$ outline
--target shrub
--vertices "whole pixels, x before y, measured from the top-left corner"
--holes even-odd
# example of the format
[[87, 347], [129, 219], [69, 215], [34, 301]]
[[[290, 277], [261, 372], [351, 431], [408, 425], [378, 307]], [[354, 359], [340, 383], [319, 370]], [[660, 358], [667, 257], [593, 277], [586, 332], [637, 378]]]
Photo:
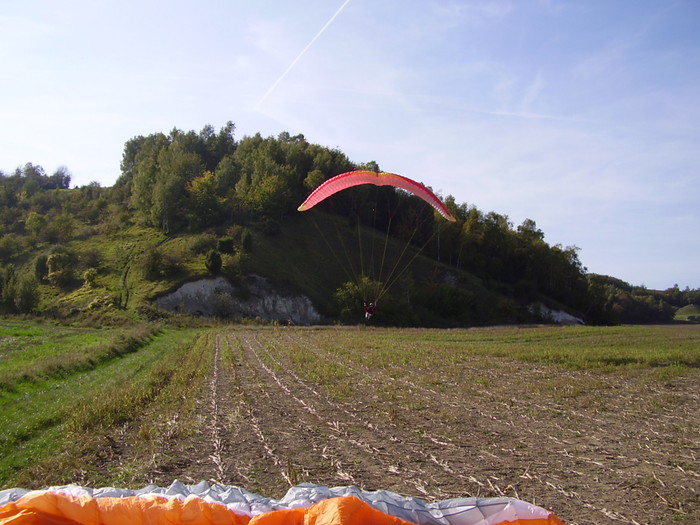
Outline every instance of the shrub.
[[354, 282], [350, 281], [345, 283], [335, 291], [333, 298], [334, 304], [340, 316], [341, 320], [346, 321], [356, 320], [361, 315], [363, 303], [367, 298], [368, 294], [373, 297], [375, 294], [370, 292], [377, 290], [381, 287], [381, 283], [371, 280], [366, 277], [362, 277], [359, 282]]
[[190, 249], [193, 254], [204, 254], [213, 249], [217, 246], [217, 241], [215, 236], [211, 234], [202, 234], [196, 236], [191, 242]]
[[0, 273], [0, 311], [7, 313], [13, 313], [15, 309], [14, 301], [16, 289], [16, 280], [14, 267], [11, 265], [3, 269]]
[[205, 265], [208, 271], [213, 274], [219, 273], [221, 269], [222, 265], [222, 260], [221, 255], [218, 251], [214, 250], [210, 250], [207, 254], [205, 262]]
[[35, 277], [29, 276], [20, 280], [16, 288], [14, 301], [16, 309], [19, 313], [30, 313], [35, 310], [39, 303], [40, 297], [39, 284]]
[[229, 254], [233, 254], [234, 241], [233, 237], [228, 236], [220, 238], [217, 242], [216, 248], [219, 252]]
[[89, 249], [82, 254], [80, 258], [82, 263], [83, 267], [90, 268], [97, 268], [101, 265], [102, 255], [98, 250], [94, 249]]
[[162, 266], [162, 253], [156, 248], [150, 248], [145, 250], [141, 260], [141, 264], [144, 277], [149, 280], [156, 280], [161, 276]]
[[47, 257], [48, 279], [50, 283], [56, 286], [64, 286], [70, 282], [73, 278], [73, 259], [68, 252], [63, 251], [61, 252], [53, 253]]
[[250, 230], [246, 228], [241, 233], [241, 245], [245, 250], [249, 251], [252, 249], [253, 239]]
[[178, 274], [182, 266], [182, 259], [180, 255], [175, 253], [170, 252], [164, 253], [155, 246], [146, 250], [142, 257], [142, 265], [144, 277], [149, 280], [157, 280], [166, 277], [170, 277]]
[[246, 274], [249, 269], [250, 263], [250, 256], [244, 252], [240, 252], [232, 256], [227, 256], [224, 269], [225, 273], [230, 277], [239, 278]]
[[48, 256], [44, 254], [42, 254], [37, 257], [35, 261], [34, 266], [35, 277], [40, 281], [42, 281], [46, 279], [48, 275], [48, 266], [47, 262]]
[[95, 286], [97, 277], [97, 270], [94, 268], [89, 268], [83, 273], [84, 284], [91, 288]]
[[8, 262], [23, 248], [17, 236], [13, 234], [8, 234], [0, 237], [0, 262]]

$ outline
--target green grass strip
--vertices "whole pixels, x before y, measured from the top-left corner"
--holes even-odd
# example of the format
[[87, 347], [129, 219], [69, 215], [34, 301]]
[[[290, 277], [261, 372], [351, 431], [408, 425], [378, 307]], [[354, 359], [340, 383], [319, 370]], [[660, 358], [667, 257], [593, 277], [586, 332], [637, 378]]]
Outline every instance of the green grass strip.
[[194, 332], [173, 331], [157, 336], [146, 345], [111, 360], [103, 360], [95, 366], [63, 377], [56, 377], [42, 381], [40, 388], [33, 384], [25, 384], [12, 394], [12, 399], [5, 398], [0, 404], [0, 485], [6, 486], [31, 464], [40, 461], [58, 449], [67, 433], [100, 433], [99, 429], [119, 424], [133, 417], [144, 407], [169, 380], [178, 364], [170, 355], [178, 353], [174, 349], [193, 338]]

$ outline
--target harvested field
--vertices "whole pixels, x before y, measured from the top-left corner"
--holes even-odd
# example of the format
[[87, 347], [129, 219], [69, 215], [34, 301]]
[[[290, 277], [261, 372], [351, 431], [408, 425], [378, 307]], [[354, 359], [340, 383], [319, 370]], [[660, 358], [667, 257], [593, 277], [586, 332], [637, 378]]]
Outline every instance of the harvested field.
[[[135, 487], [152, 482], [165, 486], [175, 479], [190, 483], [205, 479], [242, 486], [267, 496], [281, 497], [291, 485], [306, 481], [333, 486], [353, 484], [367, 490], [384, 489], [429, 500], [466, 496], [513, 496], [550, 509], [569, 524], [697, 522], [700, 518], [700, 373], [692, 367], [689, 373], [664, 375], [660, 367], [578, 368], [485, 355], [478, 351], [492, 336], [482, 331], [429, 332], [384, 330], [265, 328], [221, 330], [208, 336], [208, 378], [187, 394], [198, 399], [186, 412], [174, 408], [166, 417], [145, 413], [111, 437], [115, 443], [110, 457], [101, 459], [101, 474]], [[582, 337], [558, 328], [558, 332], [530, 331], [529, 337]], [[158, 442], [156, 448], [143, 448], [144, 435]], [[143, 430], [149, 425], [161, 425], [159, 432]], [[505, 332], [490, 331], [494, 339], [504, 338]]]

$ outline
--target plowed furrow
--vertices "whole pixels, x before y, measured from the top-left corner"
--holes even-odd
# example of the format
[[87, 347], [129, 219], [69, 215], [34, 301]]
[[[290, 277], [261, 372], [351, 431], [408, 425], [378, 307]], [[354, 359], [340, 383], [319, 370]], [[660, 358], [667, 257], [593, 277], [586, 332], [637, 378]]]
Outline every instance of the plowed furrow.
[[[355, 474], [362, 466], [353, 466], [355, 462], [339, 452], [335, 444], [339, 438], [331, 432], [323, 432], [324, 423], [314, 413], [313, 407], [300, 405], [285, 385], [277, 381], [257, 355], [257, 342], [248, 334], [241, 336], [233, 334], [228, 339], [238, 358], [235, 368], [235, 388], [242, 402], [241, 417], [236, 426], [238, 435], [247, 435], [245, 446], [254, 438], [257, 452], [257, 470], [264, 464], [264, 473], [251, 473], [260, 483], [274, 481], [278, 494], [283, 493], [290, 486], [308, 479], [329, 484], [348, 483], [360, 484], [357, 480], [363, 477]], [[244, 463], [256, 459], [251, 457], [250, 451], [232, 444], [237, 453], [229, 459], [240, 469], [245, 467]]]
[[[244, 342], [248, 349], [247, 354], [250, 363], [257, 367], [259, 373], [268, 378], [267, 385], [278, 390], [284, 399], [282, 409], [286, 419], [285, 424], [307, 433], [312, 429], [318, 429], [316, 438], [322, 457], [326, 456], [338, 474], [339, 481], [346, 482], [352, 480], [358, 484], [371, 487], [376, 479], [384, 479], [393, 473], [398, 474], [397, 485], [390, 489], [433, 497], [443, 497], [446, 493], [440, 489], [445, 479], [437, 479], [434, 473], [422, 468], [420, 457], [416, 450], [410, 449], [404, 455], [400, 447], [406, 447], [405, 441], [382, 432], [366, 417], [359, 415], [345, 405], [334, 401], [311, 388], [288, 369], [282, 368], [270, 355], [260, 341], [250, 339]], [[309, 443], [305, 441], [302, 445], [306, 451], [309, 447]], [[434, 487], [431, 494], [426, 487]]]
[[[463, 465], [440, 460], [416, 435], [412, 429], [400, 429], [394, 425], [387, 425], [382, 419], [377, 419], [373, 410], [366, 410], [365, 405], [354, 399], [350, 402], [338, 402], [301, 377], [266, 350], [265, 346], [274, 348], [278, 343], [267, 338], [266, 345], [258, 345], [265, 359], [260, 359], [260, 364], [271, 378], [299, 405], [319, 416], [334, 431], [362, 453], [370, 457], [387, 472], [400, 475], [411, 492], [426, 497], [449, 497], [455, 491], [460, 494], [470, 491], [479, 492], [482, 486], [471, 476], [464, 474]], [[393, 458], [403, 458], [403, 461], [389, 460]], [[272, 363], [267, 365], [264, 361]]]
[[[678, 433], [666, 423], [672, 420], [676, 425], [698, 421], [695, 413], [669, 415], [648, 409], [635, 417], [634, 407], [635, 389], [629, 386], [607, 411], [619, 411], [620, 419], [598, 411], [581, 409], [576, 418], [560, 416], [567, 408], [542, 398], [541, 403], [514, 398], [503, 401], [502, 394], [496, 396], [487, 388], [479, 388], [474, 396], [465, 396], [458, 388], [437, 390], [425, 387], [406, 377], [393, 378], [377, 369], [368, 368], [325, 350], [323, 343], [313, 343], [313, 336], [303, 335], [306, 346], [319, 359], [332, 360], [364, 379], [363, 388], [370, 393], [389, 381], [402, 391], [404, 403], [390, 406], [391, 415], [384, 406], [375, 406], [374, 410], [393, 416], [399, 426], [411, 425], [425, 431], [422, 437], [440, 446], [432, 450], [429, 444], [421, 449], [434, 462], [442, 465], [446, 472], [458, 470], [451, 463], [468, 465], [473, 481], [489, 493], [513, 495], [542, 502], [547, 493], [554, 493], [549, 500], [569, 501], [571, 513], [581, 506], [588, 508], [600, 519], [634, 523], [635, 519], [621, 512], [611, 512], [600, 500], [600, 492], [624, 486], [624, 497], [666, 499], [672, 507], [670, 485], [685, 490], [690, 500], [700, 489], [696, 483], [673, 465], [656, 463], [652, 475], [656, 482], [649, 483], [648, 458], [629, 457], [629, 451], [641, 439], [653, 442], [657, 447], [657, 455], [665, 458], [676, 456], [694, 458], [697, 444], [690, 435], [679, 444]], [[533, 380], [533, 367], [521, 365], [498, 377], [498, 382], [511, 381], [511, 391], [517, 392]], [[552, 471], [551, 463], [573, 474], [564, 481], [545, 474]], [[648, 432], [639, 436], [639, 418], [645, 419]], [[447, 410], [451, 419], [447, 423], [433, 416]], [[475, 457], [464, 450], [473, 448], [472, 442], [479, 449]], [[546, 378], [546, 370], [539, 369], [534, 377]], [[290, 344], [298, 344], [293, 335], [287, 334]], [[687, 395], [691, 399], [698, 394], [691, 388]], [[421, 405], [420, 411], [403, 408]], [[507, 384], [501, 386], [500, 391], [509, 389]], [[370, 396], [365, 396], [365, 402], [371, 404]], [[628, 428], [635, 428], [635, 433], [629, 433]], [[364, 412], [373, 411], [368, 405]]]

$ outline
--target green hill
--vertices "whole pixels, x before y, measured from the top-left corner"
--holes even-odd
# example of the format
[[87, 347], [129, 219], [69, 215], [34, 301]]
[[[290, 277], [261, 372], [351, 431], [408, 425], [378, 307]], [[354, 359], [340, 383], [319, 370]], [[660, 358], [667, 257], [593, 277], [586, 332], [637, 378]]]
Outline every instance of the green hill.
[[[374, 323], [391, 325], [452, 326], [546, 321], [549, 314], [530, 313], [564, 311], [593, 324], [670, 322], [677, 307], [699, 302], [696, 290], [649, 291], [610, 277], [587, 274], [575, 246], [548, 245], [533, 219], [514, 227], [508, 216], [457, 202], [451, 195], [441, 199], [455, 220], [449, 223], [419, 196], [395, 188], [368, 184], [341, 191], [305, 213], [295, 211], [311, 190], [338, 174], [359, 169], [380, 172], [376, 162], [353, 163], [340, 151], [307, 142], [303, 135], [255, 136], [234, 140], [232, 122], [217, 132], [209, 125], [198, 132], [177, 130], [136, 137], [125, 144], [120, 177], [112, 188], [103, 188], [96, 184], [70, 189], [70, 172], [63, 167], [51, 176], [30, 162], [8, 174], [0, 172], [0, 315], [31, 314], [69, 320], [103, 323], [131, 322], [135, 319], [185, 318], [155, 308], [153, 300], [187, 283], [214, 276], [226, 277], [241, 301], [248, 292], [241, 278], [254, 274], [264, 277], [270, 301], [277, 291], [304, 295], [311, 300], [324, 322], [355, 322], [362, 317], [362, 301], [381, 300]], [[220, 315], [234, 311], [211, 308]]]
[[[132, 225], [114, 232], [84, 234], [62, 245], [38, 244], [15, 259], [15, 273], [25, 275], [34, 274], [38, 259], [51, 257], [55, 253], [67, 254], [70, 270], [61, 282], [53, 282], [46, 276], [38, 282], [41, 300], [34, 311], [41, 314], [65, 320], [117, 323], [143, 318], [152, 319], [171, 316], [154, 307], [151, 301], [184, 283], [219, 274], [235, 283], [243, 275], [254, 273], [269, 279], [277, 288], [305, 295], [311, 300], [327, 322], [340, 318], [339, 308], [334, 299], [334, 292], [345, 283], [356, 280], [361, 273], [394, 284], [384, 297], [379, 322], [391, 324], [417, 324], [447, 326], [519, 321], [522, 313], [513, 299], [484, 286], [483, 282], [469, 273], [440, 263], [419, 253], [417, 249], [371, 228], [351, 228], [339, 217], [317, 211], [293, 214], [271, 231], [232, 225], [222, 228], [166, 235], [155, 228]], [[222, 239], [233, 240], [231, 253], [222, 253], [222, 268], [214, 274], [206, 268], [206, 254], [220, 245]], [[361, 320], [361, 304], [358, 300], [355, 322]], [[384, 257], [383, 272], [380, 276], [380, 255]], [[85, 279], [91, 268], [94, 275]], [[397, 262], [398, 253], [404, 257]]]

